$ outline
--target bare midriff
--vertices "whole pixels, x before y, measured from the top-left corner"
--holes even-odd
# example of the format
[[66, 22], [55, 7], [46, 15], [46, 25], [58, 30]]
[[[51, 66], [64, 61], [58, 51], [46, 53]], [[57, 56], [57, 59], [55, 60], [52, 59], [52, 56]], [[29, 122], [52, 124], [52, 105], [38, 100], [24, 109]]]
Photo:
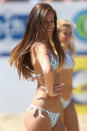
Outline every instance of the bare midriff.
[[67, 100], [71, 97], [72, 93], [72, 81], [73, 69], [65, 69], [61, 70], [60, 74], [60, 78], [63, 83], [64, 83], [64, 87], [65, 91], [63, 92], [66, 92], [62, 95], [61, 95], [63, 99]]

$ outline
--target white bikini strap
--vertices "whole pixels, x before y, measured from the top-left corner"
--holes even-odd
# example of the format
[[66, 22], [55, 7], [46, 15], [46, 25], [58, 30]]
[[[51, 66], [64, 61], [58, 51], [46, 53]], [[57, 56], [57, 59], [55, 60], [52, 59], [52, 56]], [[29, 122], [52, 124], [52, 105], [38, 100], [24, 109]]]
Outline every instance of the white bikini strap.
[[41, 111], [43, 110], [40, 108], [41, 107], [35, 106], [31, 104], [29, 108], [28, 109], [28, 110], [34, 108], [34, 111], [33, 116], [35, 116], [37, 110], [38, 110], [38, 114], [40, 118], [41, 117], [44, 118], [44, 116], [43, 116]]

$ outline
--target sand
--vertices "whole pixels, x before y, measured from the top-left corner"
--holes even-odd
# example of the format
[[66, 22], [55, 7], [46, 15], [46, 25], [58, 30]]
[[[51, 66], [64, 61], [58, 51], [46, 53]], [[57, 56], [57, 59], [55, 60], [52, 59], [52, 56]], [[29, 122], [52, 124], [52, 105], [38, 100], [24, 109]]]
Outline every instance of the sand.
[[[24, 128], [24, 123], [23, 119], [24, 115], [22, 114], [7, 114], [3, 113], [1, 114], [0, 112], [0, 131], [26, 131], [25, 126]], [[79, 125], [80, 127], [80, 131], [87, 131], [87, 114], [83, 114], [85, 115], [78, 115]]]

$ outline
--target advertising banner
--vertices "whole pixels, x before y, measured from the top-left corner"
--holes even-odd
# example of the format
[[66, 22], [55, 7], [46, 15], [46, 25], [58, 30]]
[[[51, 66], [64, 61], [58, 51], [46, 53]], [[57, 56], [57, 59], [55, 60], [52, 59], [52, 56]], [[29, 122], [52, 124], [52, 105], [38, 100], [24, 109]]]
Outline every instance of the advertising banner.
[[[24, 32], [28, 17], [29, 13], [33, 6], [33, 5], [29, 3], [24, 2], [22, 3], [14, 3], [4, 4], [0, 4], [0, 52], [10, 52], [13, 47], [22, 39]], [[58, 19], [67, 19], [75, 23], [76, 25], [76, 29], [74, 31], [74, 36], [76, 51], [79, 53], [85, 54], [87, 51], [87, 3], [83, 2], [79, 3], [77, 2], [63, 3], [65, 2], [53, 2], [51, 4], [56, 11], [57, 13]]]

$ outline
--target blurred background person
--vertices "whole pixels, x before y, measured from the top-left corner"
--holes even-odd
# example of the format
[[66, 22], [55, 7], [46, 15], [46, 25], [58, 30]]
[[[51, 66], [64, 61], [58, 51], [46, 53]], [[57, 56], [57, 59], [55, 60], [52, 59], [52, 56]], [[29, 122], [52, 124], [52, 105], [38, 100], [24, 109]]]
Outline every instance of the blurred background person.
[[61, 95], [61, 98], [60, 98], [62, 105], [62, 109], [63, 109], [61, 113], [62, 114], [62, 118], [64, 123], [64, 125], [67, 131], [79, 131], [77, 116], [74, 105], [73, 106], [72, 99], [72, 80], [73, 74], [74, 62], [71, 56], [72, 55], [75, 53], [74, 43], [72, 43], [73, 36], [72, 27], [73, 26], [75, 25], [71, 23], [73, 22], [71, 22], [67, 20], [58, 20], [57, 22], [58, 36], [59, 40], [60, 38], [61, 44], [62, 46], [66, 56], [65, 62], [63, 68], [60, 73], [60, 76], [61, 80], [64, 84], [66, 92], [65, 94]]

